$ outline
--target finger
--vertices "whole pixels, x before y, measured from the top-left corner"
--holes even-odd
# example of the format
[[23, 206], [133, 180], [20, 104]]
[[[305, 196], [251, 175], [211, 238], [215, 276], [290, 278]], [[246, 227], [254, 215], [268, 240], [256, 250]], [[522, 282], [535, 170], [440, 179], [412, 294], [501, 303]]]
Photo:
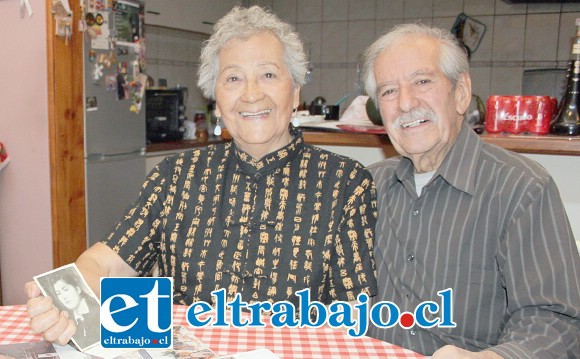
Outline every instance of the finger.
[[62, 345], [66, 344], [74, 332], [70, 335], [67, 334], [70, 332], [69, 326], [70, 327], [72, 321], [69, 318], [68, 313], [65, 311], [60, 313], [58, 321], [52, 326], [43, 332], [43, 338], [48, 341], [52, 342], [56, 342]]
[[[69, 342], [71, 338], [76, 332], [76, 324], [74, 320], [68, 319], [67, 318], [67, 325], [65, 329], [60, 335], [55, 342], [61, 345], [65, 345]], [[67, 317], [68, 318], [68, 314]]]
[[38, 316], [51, 310], [55, 309], [53, 303], [52, 298], [48, 297], [39, 297], [33, 298], [28, 300], [27, 305], [27, 310], [31, 318], [34, 318]]
[[25, 292], [28, 298], [35, 298], [40, 296], [41, 294], [40, 288], [38, 286], [35, 281], [30, 281], [25, 284]]
[[30, 326], [33, 332], [38, 333], [42, 333], [44, 332], [53, 326], [58, 322], [60, 317], [58, 309], [53, 307], [49, 310], [34, 316], [30, 321]]

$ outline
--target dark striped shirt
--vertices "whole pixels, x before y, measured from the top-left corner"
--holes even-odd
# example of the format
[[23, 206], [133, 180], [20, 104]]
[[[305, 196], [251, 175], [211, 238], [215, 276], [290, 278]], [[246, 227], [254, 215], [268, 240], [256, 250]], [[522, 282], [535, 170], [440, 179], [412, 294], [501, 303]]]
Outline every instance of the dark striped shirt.
[[197, 301], [213, 302], [212, 291], [225, 287], [229, 302], [239, 292], [245, 302], [268, 301], [275, 302], [286, 300], [296, 303], [298, 298], [294, 292], [310, 287], [312, 299], [327, 303], [337, 300], [352, 301], [359, 293], [376, 294], [376, 283], [373, 251], [374, 229], [376, 222], [376, 191], [370, 174], [358, 162], [306, 144], [299, 132], [292, 143], [266, 156], [258, 161], [229, 143], [188, 151], [165, 159], [150, 173], [137, 202], [130, 209], [106, 243], [140, 274], [147, 274], [154, 262], [159, 262], [160, 275], [174, 277], [174, 302], [187, 305]]
[[[429, 300], [442, 303], [437, 291], [452, 288], [454, 296], [454, 317], [457, 327], [453, 329], [422, 329], [416, 326], [407, 331], [398, 325], [390, 329], [370, 328], [368, 335], [429, 355], [444, 345], [451, 344], [472, 351], [488, 348], [507, 358], [577, 358], [580, 354], [580, 260], [569, 223], [557, 188], [552, 178], [540, 165], [522, 156], [485, 143], [464, 124], [458, 139], [419, 197], [415, 191], [413, 165], [409, 159], [400, 157], [388, 159], [370, 167], [377, 187], [379, 210], [375, 248], [375, 258], [377, 263], [379, 293], [375, 300], [393, 301], [404, 311], [413, 311], [420, 302]], [[436, 314], [426, 316], [431, 319], [440, 317]]]

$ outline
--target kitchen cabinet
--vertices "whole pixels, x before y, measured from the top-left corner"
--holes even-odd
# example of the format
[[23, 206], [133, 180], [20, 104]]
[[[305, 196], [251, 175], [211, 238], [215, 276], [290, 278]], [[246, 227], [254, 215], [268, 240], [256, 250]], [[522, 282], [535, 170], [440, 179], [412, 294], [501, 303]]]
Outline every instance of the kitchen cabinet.
[[154, 25], [207, 34], [211, 33], [214, 23], [238, 3], [236, 0], [222, 0], [218, 1], [210, 0], [174, 0], [170, 1], [162, 0], [145, 0], [145, 23], [149, 25]]

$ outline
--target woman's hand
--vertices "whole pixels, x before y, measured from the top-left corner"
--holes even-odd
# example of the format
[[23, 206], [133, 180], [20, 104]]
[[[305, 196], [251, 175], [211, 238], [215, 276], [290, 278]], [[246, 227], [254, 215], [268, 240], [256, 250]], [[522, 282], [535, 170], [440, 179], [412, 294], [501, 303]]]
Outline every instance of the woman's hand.
[[35, 282], [29, 282], [25, 284], [25, 290], [26, 294], [29, 299], [27, 303], [27, 308], [30, 318], [30, 325], [33, 332], [41, 334], [45, 340], [56, 343], [60, 345], [66, 345], [72, 336], [76, 331], [76, 325], [73, 319], [69, 319], [69, 315], [67, 311], [60, 312], [53, 304], [52, 298], [42, 296], [40, 289]]
[[501, 359], [502, 357], [495, 353], [490, 351], [475, 352], [471, 352], [457, 347], [452, 345], [446, 345], [435, 352], [431, 358], [434, 359], [440, 358], [451, 359]]

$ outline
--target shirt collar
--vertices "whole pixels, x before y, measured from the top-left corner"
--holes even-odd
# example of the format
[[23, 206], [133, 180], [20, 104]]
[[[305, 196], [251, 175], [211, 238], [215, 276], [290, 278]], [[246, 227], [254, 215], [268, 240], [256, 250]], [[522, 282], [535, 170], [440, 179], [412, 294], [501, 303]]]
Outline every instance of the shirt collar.
[[294, 138], [289, 144], [257, 160], [234, 145], [235, 150], [234, 153], [236, 161], [241, 171], [252, 175], [269, 173], [284, 166], [298, 156], [303, 151], [304, 143], [302, 132], [297, 129], [291, 128], [290, 131]]
[[473, 196], [475, 192], [476, 171], [483, 144], [482, 140], [479, 137], [470, 127], [466, 122], [463, 122], [461, 130], [455, 142], [437, 172], [451, 185], [458, 189]]
[[84, 320], [84, 315], [90, 312], [89, 311], [88, 305], [86, 302], [85, 298], [82, 298], [80, 303], [79, 303], [78, 307], [74, 312], [74, 314], [75, 320], [82, 319]]
[[[454, 144], [437, 170], [431, 181], [435, 180], [439, 175], [452, 186], [471, 195], [475, 193], [476, 170], [477, 164], [480, 156], [483, 143], [476, 133], [463, 121], [460, 132]], [[398, 166], [395, 172], [397, 179], [402, 182], [410, 181], [413, 176], [414, 167], [410, 159], [403, 157]]]

